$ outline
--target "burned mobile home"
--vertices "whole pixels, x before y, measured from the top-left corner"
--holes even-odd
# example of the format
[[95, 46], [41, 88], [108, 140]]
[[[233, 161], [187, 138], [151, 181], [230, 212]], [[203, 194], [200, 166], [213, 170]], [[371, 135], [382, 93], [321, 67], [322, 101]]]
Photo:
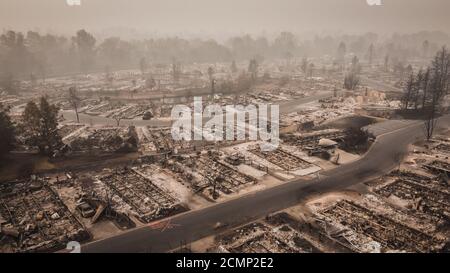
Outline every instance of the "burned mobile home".
[[71, 241], [83, 242], [91, 238], [89, 233], [83, 225], [66, 206], [53, 188], [49, 185], [45, 179], [35, 179], [16, 181], [0, 184], [0, 200], [1, 204], [0, 208], [2, 244], [1, 245], [2, 252], [45, 252], [56, 251], [66, 247], [66, 244]]

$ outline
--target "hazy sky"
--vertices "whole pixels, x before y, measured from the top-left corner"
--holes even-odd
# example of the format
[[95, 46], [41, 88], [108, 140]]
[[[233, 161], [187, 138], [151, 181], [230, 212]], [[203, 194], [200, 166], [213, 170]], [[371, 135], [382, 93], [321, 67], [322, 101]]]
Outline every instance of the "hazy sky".
[[141, 32], [165, 33], [223, 34], [227, 35], [247, 32], [258, 34], [288, 30], [296, 33], [332, 31], [355, 33], [371, 31], [389, 33], [396, 32], [413, 32], [423, 30], [441, 30], [450, 33], [450, 0], [382, 0], [382, 6], [369, 6], [365, 0], [81, 0], [81, 6], [68, 6], [65, 0], [0, 0], [0, 30], [10, 29], [25, 30], [29, 29], [61, 33], [82, 28], [95, 32], [120, 27], [133, 28]]

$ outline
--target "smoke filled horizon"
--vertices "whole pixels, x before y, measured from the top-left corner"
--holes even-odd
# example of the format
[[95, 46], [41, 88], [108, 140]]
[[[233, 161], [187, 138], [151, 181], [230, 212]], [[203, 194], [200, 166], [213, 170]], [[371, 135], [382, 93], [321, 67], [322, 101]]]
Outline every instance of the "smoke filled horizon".
[[38, 1], [20, 0], [1, 0], [0, 5], [0, 25], [3, 31], [11, 29], [24, 32], [30, 30], [66, 35], [72, 34], [79, 29], [86, 29], [98, 36], [113, 36], [110, 34], [128, 39], [150, 37], [176, 36], [190, 38], [210, 38], [224, 40], [232, 36], [245, 34], [274, 37], [278, 32], [287, 31], [310, 37], [322, 35], [359, 34], [373, 32], [383, 35], [391, 35], [395, 33], [409, 33], [423, 31], [439, 31], [448, 32], [450, 20], [446, 13], [450, 8], [450, 2], [445, 0], [381, 0], [382, 6], [370, 6], [366, 0], [323, 0], [319, 1], [309, 0], [246, 0], [242, 1], [234, 0], [225, 1], [213, 0], [135, 0], [131, 1], [119, 0], [81, 0], [79, 5], [67, 5], [75, 1], [57, 0], [42, 0]]

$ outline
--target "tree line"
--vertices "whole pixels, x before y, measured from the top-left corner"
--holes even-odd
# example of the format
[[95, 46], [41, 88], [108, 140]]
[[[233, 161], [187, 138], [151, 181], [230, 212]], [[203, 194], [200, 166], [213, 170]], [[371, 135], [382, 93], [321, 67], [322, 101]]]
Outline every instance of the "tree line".
[[425, 69], [420, 69], [417, 73], [411, 72], [405, 86], [404, 94], [402, 100], [402, 104], [403, 110], [411, 110], [420, 111], [425, 116], [425, 126], [426, 136], [428, 140], [432, 137], [437, 120], [437, 116], [440, 114], [443, 98], [449, 93], [450, 87], [450, 53], [446, 47], [444, 47], [439, 51], [437, 52], [429, 66]]
[[17, 124], [12, 121], [9, 115], [9, 109], [0, 104], [0, 160], [2, 159], [20, 143], [28, 147], [32, 150], [36, 150], [41, 154], [46, 155], [50, 157], [56, 155], [63, 146], [62, 139], [58, 132], [58, 107], [49, 103], [45, 97], [41, 97], [38, 104], [32, 101], [28, 102], [22, 115], [19, 122]]
[[395, 35], [383, 40], [373, 33], [358, 35], [316, 36], [312, 39], [301, 40], [291, 32], [282, 32], [271, 40], [261, 36], [255, 38], [249, 35], [245, 35], [233, 37], [222, 43], [213, 40], [185, 39], [175, 37], [125, 41], [118, 37], [109, 37], [101, 41], [92, 34], [85, 30], [80, 30], [71, 36], [44, 34], [33, 31], [22, 33], [11, 30], [0, 34], [0, 88], [9, 91], [14, 91], [18, 79], [30, 79], [32, 83], [39, 79], [44, 80], [49, 76], [73, 73], [86, 73], [96, 71], [109, 71], [114, 69], [139, 68], [145, 70], [149, 63], [158, 64], [172, 64], [174, 59], [184, 63], [199, 62], [225, 62], [267, 58], [283, 58], [288, 62], [295, 57], [301, 58], [307, 56], [312, 57], [327, 54], [336, 58], [337, 62], [341, 62], [346, 53], [350, 52], [363, 57], [370, 62], [388, 56], [391, 63], [400, 63], [411, 57], [419, 56], [427, 57], [433, 52], [437, 51], [437, 44], [448, 44], [450, 40], [449, 35], [442, 33], [426, 32], [407, 35]]

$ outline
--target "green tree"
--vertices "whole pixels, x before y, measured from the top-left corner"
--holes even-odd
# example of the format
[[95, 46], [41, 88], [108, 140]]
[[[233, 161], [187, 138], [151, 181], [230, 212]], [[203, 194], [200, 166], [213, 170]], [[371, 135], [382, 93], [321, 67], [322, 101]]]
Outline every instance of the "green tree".
[[232, 73], [235, 74], [233, 73], [237, 73], [238, 70], [235, 60], [233, 60], [230, 68]]
[[143, 56], [140, 60], [139, 65], [142, 76], [143, 74], [144, 76], [148, 68], [148, 64], [146, 58], [144, 57]]
[[60, 148], [62, 145], [62, 141], [61, 137], [58, 133], [57, 126], [58, 128], [58, 115], [59, 109], [54, 105], [50, 105], [46, 99], [42, 97], [40, 102], [41, 122], [41, 134], [46, 145], [44, 150], [45, 154], [50, 154], [56, 149]]
[[256, 80], [259, 66], [258, 62], [256, 58], [254, 58], [250, 60], [248, 68], [248, 71], [251, 75], [252, 80], [254, 81]]
[[0, 104], [0, 159], [7, 153], [11, 151], [14, 147], [15, 141], [15, 127], [8, 114], [9, 109]]
[[37, 147], [39, 144], [38, 137], [40, 133], [40, 111], [37, 105], [32, 101], [28, 102], [22, 115], [21, 129], [25, 142], [25, 144], [31, 147]]
[[0, 91], [2, 91], [2, 90], [9, 94], [16, 94], [18, 89], [18, 85], [16, 80], [15, 82], [13, 75], [10, 73], [5, 74], [7, 75], [0, 76]]
[[351, 68], [350, 69], [354, 72], [358, 74], [361, 72], [361, 66], [359, 60], [360, 59], [356, 56], [354, 56], [352, 60]]
[[410, 74], [410, 75], [405, 85], [403, 99], [402, 97], [403, 105], [403, 109], [406, 110], [408, 109], [412, 99], [414, 90], [415, 79], [413, 74]]
[[360, 82], [360, 79], [357, 73], [353, 71], [351, 71], [345, 75], [344, 82], [344, 88], [347, 90], [356, 90]]
[[54, 105], [49, 104], [45, 97], [40, 98], [39, 108], [33, 101], [28, 103], [23, 114], [22, 127], [27, 145], [38, 148], [40, 153], [50, 156], [56, 150], [62, 146], [62, 140], [57, 129], [58, 123], [57, 118], [59, 109]]
[[214, 68], [210, 66], [210, 68], [209, 66], [207, 72], [209, 80], [211, 82], [212, 82], [214, 78], [214, 72], [215, 74]]
[[72, 38], [72, 41], [77, 47], [80, 59], [80, 68], [83, 73], [87, 73], [92, 66], [94, 61], [95, 53], [95, 48], [96, 40], [93, 35], [87, 32], [83, 29], [78, 31], [75, 37]]
[[243, 93], [248, 91], [252, 86], [252, 79], [249, 77], [244, 73], [243, 73], [239, 75], [236, 81], [236, 92], [239, 93]]

